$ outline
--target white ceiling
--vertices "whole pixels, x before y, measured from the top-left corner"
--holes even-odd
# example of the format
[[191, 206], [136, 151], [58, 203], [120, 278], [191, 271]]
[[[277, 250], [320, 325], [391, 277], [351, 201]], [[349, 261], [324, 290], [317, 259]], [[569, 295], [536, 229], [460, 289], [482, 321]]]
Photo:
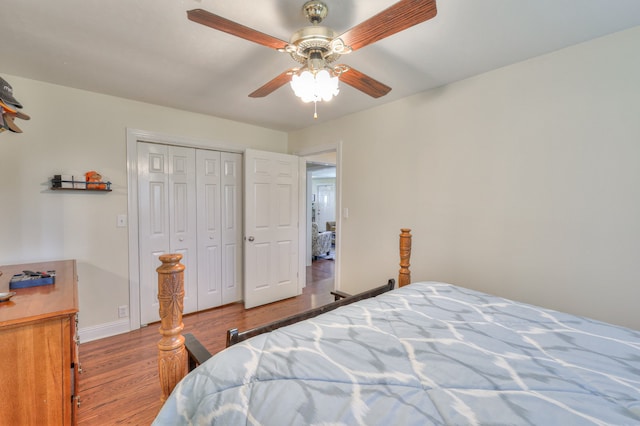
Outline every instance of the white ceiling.
[[[313, 120], [313, 104], [301, 104], [286, 84], [264, 99], [252, 99], [247, 95], [296, 63], [287, 55], [187, 20], [186, 10], [201, 8], [283, 40], [289, 40], [291, 33], [307, 24], [301, 12], [302, 0], [2, 0], [0, 16], [0, 75], [10, 74], [57, 84], [221, 117], [284, 131], [299, 129], [369, 108], [439, 86], [640, 24], [640, 0], [440, 0], [435, 18], [342, 57], [341, 61], [392, 87], [390, 94], [376, 100], [344, 84], [338, 97], [329, 103], [318, 103], [319, 119]], [[393, 4], [395, 0], [326, 0], [330, 12], [323, 24], [341, 33]]]
[[328, 165], [307, 163], [307, 171], [311, 173], [311, 178], [336, 178], [336, 165]]

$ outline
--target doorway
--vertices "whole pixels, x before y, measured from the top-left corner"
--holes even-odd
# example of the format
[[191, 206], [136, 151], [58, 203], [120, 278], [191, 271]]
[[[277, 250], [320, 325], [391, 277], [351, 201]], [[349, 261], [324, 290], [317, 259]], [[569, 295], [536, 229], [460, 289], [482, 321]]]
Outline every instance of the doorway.
[[319, 234], [320, 237], [312, 235], [312, 244], [310, 245], [312, 262], [319, 257], [333, 259], [335, 250], [336, 224], [336, 188], [335, 179], [336, 169], [335, 165], [330, 165], [314, 163], [307, 163], [307, 170], [309, 171], [310, 181], [311, 202], [310, 206], [311, 212], [311, 220], [313, 231]]
[[[309, 283], [317, 284], [318, 279], [322, 280], [322, 285], [337, 289], [336, 276], [339, 248], [338, 214], [339, 196], [337, 150], [333, 149], [327, 151], [303, 156], [306, 163], [306, 199], [307, 221], [306, 225], [307, 241], [306, 248], [307, 252], [306, 259], [307, 274]], [[313, 277], [308, 275], [313, 273]]]

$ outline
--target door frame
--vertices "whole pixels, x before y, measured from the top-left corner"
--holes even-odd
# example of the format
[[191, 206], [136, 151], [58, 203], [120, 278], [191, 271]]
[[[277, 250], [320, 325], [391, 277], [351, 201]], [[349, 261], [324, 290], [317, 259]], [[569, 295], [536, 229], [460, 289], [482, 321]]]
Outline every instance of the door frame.
[[168, 145], [239, 153], [243, 154], [248, 147], [242, 144], [227, 144], [222, 142], [184, 137], [136, 129], [126, 128], [126, 147], [128, 206], [128, 234], [129, 290], [129, 331], [141, 328], [140, 313], [139, 264], [138, 253], [139, 249], [138, 238], [138, 178], [137, 155], [137, 141]]
[[[299, 217], [300, 229], [299, 235], [300, 241], [300, 247], [305, 247], [305, 250], [299, 250], [300, 274], [300, 279], [299, 281], [301, 289], [306, 286], [306, 274], [301, 272], [306, 271], [307, 262], [306, 259], [307, 235], [306, 230], [311, 226], [308, 222], [306, 212], [307, 208], [306, 157], [332, 151], [336, 151], [336, 228], [341, 230], [342, 220], [342, 154], [343, 146], [342, 139], [334, 143], [305, 148], [291, 153], [300, 157], [300, 201]], [[336, 232], [334, 264], [334, 290], [341, 290], [340, 267], [341, 240], [342, 232]]]

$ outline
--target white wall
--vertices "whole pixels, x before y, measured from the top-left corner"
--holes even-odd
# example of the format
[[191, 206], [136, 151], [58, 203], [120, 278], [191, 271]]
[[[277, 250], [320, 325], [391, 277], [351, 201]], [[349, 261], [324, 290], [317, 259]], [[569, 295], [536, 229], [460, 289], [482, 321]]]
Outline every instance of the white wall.
[[[2, 74], [13, 87], [15, 96], [24, 106], [24, 111], [32, 117], [30, 121], [17, 120], [24, 133], [16, 134], [5, 132], [0, 135], [0, 265], [35, 261], [76, 258], [78, 262], [80, 312], [80, 329], [119, 321], [117, 307], [129, 304], [127, 228], [116, 228], [116, 215], [127, 213], [126, 128], [132, 128], [198, 140], [204, 144], [246, 147], [278, 152], [287, 152], [287, 134], [216, 118], [88, 92]], [[113, 183], [113, 193], [51, 192], [48, 180], [56, 173], [73, 170], [79, 171], [96, 170]]]
[[342, 290], [355, 292], [384, 282], [387, 277], [396, 277], [398, 268], [397, 237], [402, 226], [412, 228], [414, 237], [412, 262], [413, 280], [440, 280], [640, 329], [640, 317], [637, 312], [640, 294], [640, 118], [640, 27], [556, 52], [289, 135], [290, 150], [295, 151], [342, 140], [342, 206], [349, 208], [349, 218], [341, 222]]

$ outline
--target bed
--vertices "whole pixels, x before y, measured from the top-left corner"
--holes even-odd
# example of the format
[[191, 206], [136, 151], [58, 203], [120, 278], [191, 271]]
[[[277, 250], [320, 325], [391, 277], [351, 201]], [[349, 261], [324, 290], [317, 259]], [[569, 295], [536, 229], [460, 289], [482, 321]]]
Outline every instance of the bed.
[[[630, 329], [509, 300], [449, 284], [437, 282], [416, 282], [373, 297], [346, 304], [316, 316], [242, 341], [213, 356], [179, 382], [155, 419], [154, 424], [348, 425], [502, 424], [567, 425], [584, 424], [609, 425], [640, 424], [640, 332]], [[408, 259], [406, 247], [401, 259], [407, 276]]]

